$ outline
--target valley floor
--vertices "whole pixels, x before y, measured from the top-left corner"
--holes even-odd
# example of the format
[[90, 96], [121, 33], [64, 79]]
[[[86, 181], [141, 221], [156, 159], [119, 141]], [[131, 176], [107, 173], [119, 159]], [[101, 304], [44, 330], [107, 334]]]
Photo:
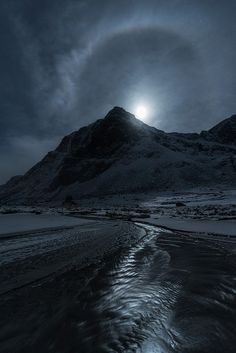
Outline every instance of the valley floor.
[[[79, 218], [98, 219], [118, 219], [136, 221], [138, 220], [150, 224], [168, 228], [174, 230], [228, 236], [236, 236], [236, 190], [193, 190], [188, 192], [181, 192], [161, 193], [157, 194], [151, 193], [145, 193], [121, 195], [110, 196], [77, 200], [75, 206], [64, 208], [61, 206], [46, 206], [48, 205], [30, 207], [12, 206], [0, 208], [0, 234], [24, 231], [29, 231], [33, 229], [60, 227], [69, 227], [79, 223], [79, 219], [75, 220], [71, 217], [62, 217], [65, 216], [71, 216]], [[28, 215], [26, 223], [22, 214]], [[41, 215], [39, 218], [37, 214]]]

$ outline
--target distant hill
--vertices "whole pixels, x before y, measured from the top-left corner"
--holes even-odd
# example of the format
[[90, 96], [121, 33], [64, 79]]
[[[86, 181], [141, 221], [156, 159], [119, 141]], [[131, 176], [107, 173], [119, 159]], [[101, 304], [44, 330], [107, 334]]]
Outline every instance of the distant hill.
[[18, 176], [11, 179], [0, 188], [0, 203], [31, 204], [41, 202], [61, 201], [68, 195], [73, 195], [74, 199], [89, 196], [97, 196], [118, 193], [137, 192], [149, 190], [161, 191], [166, 190], [181, 190], [199, 186], [236, 186], [236, 115], [223, 121], [208, 131], [197, 134], [167, 133], [145, 124], [123, 109], [115, 106], [105, 117], [64, 137], [58, 147], [49, 153], [23, 176]]
[[209, 136], [214, 140], [224, 144], [232, 144], [236, 146], [236, 115], [233, 115], [233, 116], [229, 118], [224, 120], [218, 124], [208, 131], [208, 136]]

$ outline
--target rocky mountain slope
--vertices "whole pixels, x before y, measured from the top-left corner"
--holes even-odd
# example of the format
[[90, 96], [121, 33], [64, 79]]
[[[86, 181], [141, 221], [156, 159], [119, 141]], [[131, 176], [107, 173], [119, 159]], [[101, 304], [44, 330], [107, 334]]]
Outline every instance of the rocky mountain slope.
[[58, 147], [47, 155], [24, 175], [12, 178], [0, 188], [0, 203], [29, 203], [57, 201], [61, 201], [68, 195], [72, 195], [74, 199], [90, 196], [151, 190], [155, 191], [188, 189], [197, 186], [236, 186], [236, 115], [223, 121], [211, 129], [200, 134], [166, 133], [143, 123], [121, 108], [115, 107], [108, 113], [106, 117], [76, 131], [69, 135], [64, 137]]

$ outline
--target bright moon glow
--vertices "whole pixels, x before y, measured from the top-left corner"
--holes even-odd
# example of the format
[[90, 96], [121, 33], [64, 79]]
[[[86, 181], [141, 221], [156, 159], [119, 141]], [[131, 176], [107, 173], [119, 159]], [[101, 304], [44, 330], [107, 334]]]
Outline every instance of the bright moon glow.
[[145, 122], [146, 121], [148, 120], [148, 114], [149, 116], [148, 108], [146, 106], [142, 105], [138, 106], [137, 106], [135, 113], [135, 116], [139, 119]]

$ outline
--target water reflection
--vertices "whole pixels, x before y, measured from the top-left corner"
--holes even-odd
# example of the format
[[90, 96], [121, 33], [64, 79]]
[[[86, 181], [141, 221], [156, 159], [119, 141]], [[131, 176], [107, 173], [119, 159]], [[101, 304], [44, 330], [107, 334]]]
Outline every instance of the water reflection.
[[[165, 233], [149, 228], [147, 237], [134, 248], [123, 249], [111, 258], [107, 258], [104, 264], [80, 271], [79, 276], [86, 278], [86, 285], [82, 288], [73, 292], [72, 280], [75, 290], [78, 277], [76, 270], [71, 276], [63, 279], [70, 295], [62, 301], [55, 298], [56, 311], [53, 309], [45, 324], [45, 316], [40, 328], [28, 344], [23, 350], [18, 349], [14, 352], [77, 352], [81, 353], [97, 352], [134, 352], [138, 353], [209, 352], [216, 353], [229, 352], [235, 352], [236, 339], [236, 259], [233, 252], [223, 248], [214, 242], [197, 240], [171, 233]], [[37, 308], [33, 308], [33, 316], [37, 314]]]
[[236, 307], [235, 285], [236, 265], [234, 256], [210, 242], [194, 241], [187, 238], [180, 238], [174, 234], [164, 234], [150, 231], [148, 239], [138, 246], [127, 251], [125, 255], [110, 259], [88, 286], [82, 296], [78, 296], [76, 306], [72, 305], [78, 340], [81, 352], [210, 352], [235, 351], [236, 343], [235, 315]]

